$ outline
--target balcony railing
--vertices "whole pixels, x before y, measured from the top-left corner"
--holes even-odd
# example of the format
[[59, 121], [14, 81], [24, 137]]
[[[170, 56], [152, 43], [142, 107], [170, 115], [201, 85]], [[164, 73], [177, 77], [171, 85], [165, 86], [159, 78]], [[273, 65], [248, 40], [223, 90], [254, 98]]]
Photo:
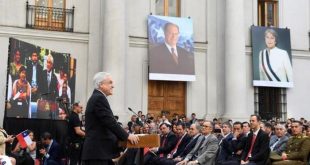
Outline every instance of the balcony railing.
[[45, 30], [58, 31], [73, 32], [74, 20], [74, 5], [72, 9], [57, 8], [40, 6], [29, 5], [27, 1], [26, 4], [26, 28], [39, 29]]

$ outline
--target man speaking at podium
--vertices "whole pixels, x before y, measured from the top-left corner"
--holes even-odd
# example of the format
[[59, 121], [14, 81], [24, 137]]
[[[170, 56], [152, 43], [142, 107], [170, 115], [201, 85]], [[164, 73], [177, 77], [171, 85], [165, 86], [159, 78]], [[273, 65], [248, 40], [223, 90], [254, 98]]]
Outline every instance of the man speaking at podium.
[[121, 128], [115, 119], [112, 111], [106, 97], [111, 95], [114, 87], [112, 78], [110, 74], [105, 72], [97, 72], [93, 78], [95, 89], [92, 94], [88, 101], [85, 113], [85, 129], [86, 133], [85, 140], [82, 153], [82, 157], [83, 165], [113, 165], [112, 159], [118, 157], [119, 155], [118, 141], [120, 140], [124, 141], [128, 139], [132, 144], [137, 144], [139, 140], [138, 136], [132, 134], [128, 134], [122, 127]]

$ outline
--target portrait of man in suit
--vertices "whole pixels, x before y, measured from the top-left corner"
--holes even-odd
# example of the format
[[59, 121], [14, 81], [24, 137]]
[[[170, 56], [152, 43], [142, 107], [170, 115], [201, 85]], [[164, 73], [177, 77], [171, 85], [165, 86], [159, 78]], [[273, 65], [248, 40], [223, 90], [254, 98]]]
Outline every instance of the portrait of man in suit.
[[[38, 88], [41, 93], [41, 95], [42, 99], [48, 101], [49, 103], [51, 102], [55, 102], [56, 98], [58, 95], [58, 89], [57, 91], [58, 82], [57, 78], [53, 70], [54, 60], [53, 56], [49, 54], [47, 57], [46, 68], [46, 70], [43, 70], [41, 79], [40, 79]], [[53, 104], [48, 104], [47, 107], [43, 107], [46, 109], [44, 110], [39, 109], [37, 112], [37, 118], [53, 119], [57, 119], [58, 113], [58, 111]]]
[[[150, 65], [149, 71], [150, 75], [150, 79], [158, 79], [151, 76], [158, 75], [175, 77], [188, 76], [194, 76], [195, 74], [194, 56], [192, 47], [193, 47], [190, 36], [182, 36], [181, 30], [182, 26], [179, 26], [177, 22], [175, 24], [172, 20], [168, 20], [164, 22], [160, 22], [160, 28], [157, 30], [159, 34], [156, 34], [157, 40], [155, 41], [150, 41], [149, 57]], [[184, 28], [183, 33], [191, 30]], [[185, 79], [185, 81], [195, 81], [191, 80]], [[167, 80], [175, 80], [167, 78]], [[161, 80], [166, 80], [165, 77]], [[154, 38], [153, 36], [149, 39]], [[149, 31], [151, 33], [154, 31]], [[155, 35], [151, 34], [149, 35]]]

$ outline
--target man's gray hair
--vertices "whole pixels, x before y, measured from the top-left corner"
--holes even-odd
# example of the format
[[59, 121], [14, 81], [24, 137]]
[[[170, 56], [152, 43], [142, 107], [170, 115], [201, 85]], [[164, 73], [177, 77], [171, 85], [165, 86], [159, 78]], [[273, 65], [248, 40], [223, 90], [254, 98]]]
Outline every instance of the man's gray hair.
[[286, 128], [284, 124], [278, 124], [274, 127], [277, 128], [278, 127], [284, 129], [282, 130], [286, 131]]
[[103, 81], [108, 77], [106, 76], [110, 76], [110, 73], [104, 72], [99, 72], [95, 74], [93, 78], [94, 86], [95, 89], [99, 89], [100, 85], [102, 82]]
[[47, 60], [50, 60], [54, 65], [54, 59], [52, 55], [50, 54], [48, 55], [47, 56]]
[[202, 126], [197, 122], [193, 123], [192, 126], [193, 124], [200, 133], [202, 129]]

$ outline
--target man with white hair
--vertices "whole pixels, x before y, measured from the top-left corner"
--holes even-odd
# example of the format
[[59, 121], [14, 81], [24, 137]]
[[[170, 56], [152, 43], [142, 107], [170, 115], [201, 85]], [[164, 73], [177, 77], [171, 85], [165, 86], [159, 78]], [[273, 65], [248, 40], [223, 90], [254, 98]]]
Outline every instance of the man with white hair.
[[[54, 65], [54, 61], [53, 57], [50, 53], [47, 57], [46, 64], [46, 70], [43, 70], [42, 77], [41, 77], [38, 82], [39, 84], [38, 89], [38, 91], [42, 92], [40, 94], [43, 99], [46, 100], [54, 102], [55, 101], [57, 96], [58, 96], [58, 90], [57, 85], [58, 87], [58, 81], [56, 76], [53, 70]], [[44, 104], [44, 107], [38, 108], [37, 114], [37, 118], [50, 119], [57, 119], [58, 115], [58, 109], [54, 108], [56, 107], [51, 105], [53, 104]]]
[[271, 136], [269, 145], [270, 147], [271, 153], [278, 153], [276, 154], [281, 155], [281, 153], [285, 151], [286, 145], [287, 142], [289, 138], [285, 135], [286, 131], [286, 129], [284, 125], [282, 124], [277, 124], [275, 127], [275, 135]]
[[120, 152], [118, 146], [118, 141], [123, 139], [123, 141], [128, 139], [131, 143], [136, 144], [139, 140], [138, 136], [132, 134], [128, 134], [117, 122], [114, 117], [114, 115], [107, 99], [107, 96], [113, 95], [113, 82], [112, 78], [110, 74], [105, 72], [98, 72], [94, 77], [94, 82], [95, 88], [91, 96], [88, 101], [85, 113], [85, 129], [86, 133], [85, 140], [83, 148], [82, 156], [82, 160], [84, 165], [113, 165], [112, 159], [118, 157]]

